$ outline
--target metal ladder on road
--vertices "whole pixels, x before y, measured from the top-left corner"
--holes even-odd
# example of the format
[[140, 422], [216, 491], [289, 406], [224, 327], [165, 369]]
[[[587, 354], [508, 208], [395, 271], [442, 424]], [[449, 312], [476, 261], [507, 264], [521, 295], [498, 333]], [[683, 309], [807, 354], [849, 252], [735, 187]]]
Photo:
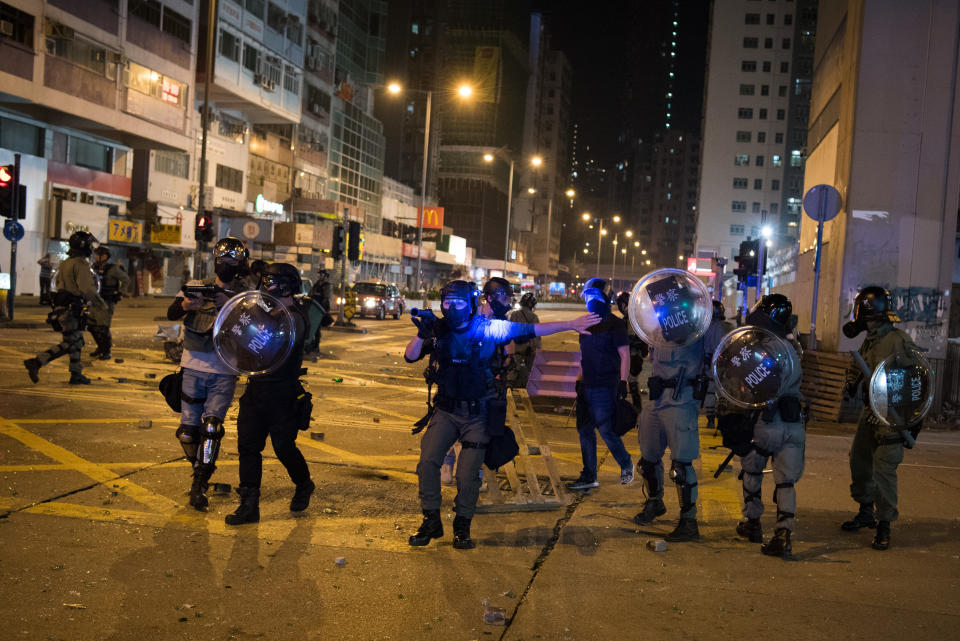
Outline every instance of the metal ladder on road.
[[544, 437], [527, 391], [521, 388], [509, 388], [507, 392], [507, 423], [514, 432], [519, 448], [519, 454], [513, 461], [505, 465], [496, 473], [485, 467], [487, 486], [486, 496], [478, 503], [477, 512], [496, 513], [519, 511], [538, 511], [560, 509], [567, 505], [567, 497], [548, 443]]

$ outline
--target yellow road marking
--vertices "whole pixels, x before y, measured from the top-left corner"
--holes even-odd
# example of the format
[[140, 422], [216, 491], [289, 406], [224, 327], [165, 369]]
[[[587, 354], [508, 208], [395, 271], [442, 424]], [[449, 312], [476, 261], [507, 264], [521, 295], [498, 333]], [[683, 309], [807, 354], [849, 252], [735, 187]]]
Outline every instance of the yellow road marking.
[[36, 435], [8, 420], [0, 417], [0, 432], [49, 457], [101, 483], [107, 484], [137, 501], [163, 514], [170, 512], [176, 508], [176, 503], [167, 498], [149, 491], [127, 479], [119, 478], [116, 473], [104, 466], [89, 462], [66, 449]]
[[[379, 473], [384, 474], [408, 483], [418, 483], [417, 475], [412, 473], [386, 469], [380, 469], [374, 464], [378, 463], [383, 464], [385, 457], [381, 457], [368, 455], [359, 455], [327, 444], [305, 439], [303, 443], [308, 446], [335, 456], [343, 460], [360, 464], [360, 467], [366, 468]], [[398, 457], [392, 456], [388, 458], [396, 459]]]

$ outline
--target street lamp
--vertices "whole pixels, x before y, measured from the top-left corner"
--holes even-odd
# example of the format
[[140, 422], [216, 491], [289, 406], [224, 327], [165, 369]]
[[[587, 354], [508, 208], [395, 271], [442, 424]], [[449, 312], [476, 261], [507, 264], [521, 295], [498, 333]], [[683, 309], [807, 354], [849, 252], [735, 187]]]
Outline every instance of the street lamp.
[[[427, 189], [427, 174], [429, 163], [429, 146], [431, 123], [432, 97], [433, 90], [413, 89], [405, 89], [408, 91], [426, 94], [426, 104], [425, 127], [423, 154], [423, 162], [421, 178], [421, 204], [418, 219], [416, 285], [418, 290], [423, 286], [422, 271], [423, 222]], [[386, 86], [390, 94], [398, 95], [405, 91], [400, 83], [393, 81]], [[472, 94], [472, 89], [468, 84], [463, 84], [458, 88], [457, 92], [461, 98], [469, 98]], [[424, 288], [424, 307], [427, 307], [426, 292]]]
[[[507, 157], [509, 161], [509, 166], [507, 216], [505, 238], [505, 249], [503, 265], [503, 277], [506, 278], [507, 272], [507, 266], [509, 255], [509, 242], [512, 206], [512, 201], [513, 179], [515, 167], [515, 159], [507, 154], [506, 148], [502, 148], [492, 152], [488, 152], [483, 155], [483, 160], [488, 163], [492, 163], [495, 159], [495, 155], [503, 155]], [[537, 167], [541, 165], [543, 161], [540, 156], [533, 156], [530, 160], [532, 166]], [[527, 191], [532, 194], [537, 190], [531, 186]]]
[[[588, 212], [583, 212], [581, 220], [589, 222], [597, 222], [598, 228], [597, 265], [596, 272], [599, 277], [600, 258], [602, 249], [602, 237], [607, 235], [608, 230], [604, 226], [604, 222], [605, 218], [595, 218]], [[614, 215], [612, 218], [612, 222], [619, 223], [622, 218], [618, 215]], [[591, 223], [590, 227], [592, 230], [593, 226]]]
[[[619, 233], [617, 233], [613, 241], [614, 251], [611, 278], [611, 286], [615, 288], [615, 273], [617, 257], [617, 253], [616, 251], [618, 243], [618, 237]], [[632, 230], [628, 230], [624, 232], [627, 238], [631, 238], [633, 234]], [[614, 221], [619, 223], [619, 216], [615, 216]], [[626, 255], [626, 248], [622, 249], [622, 253]]]

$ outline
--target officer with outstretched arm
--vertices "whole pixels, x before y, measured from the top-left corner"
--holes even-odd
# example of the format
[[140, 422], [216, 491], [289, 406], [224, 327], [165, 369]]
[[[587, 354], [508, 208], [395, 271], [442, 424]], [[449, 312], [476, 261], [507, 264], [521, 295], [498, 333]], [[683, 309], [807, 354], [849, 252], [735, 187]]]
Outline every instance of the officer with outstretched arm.
[[454, 548], [471, 549], [476, 546], [470, 536], [470, 525], [479, 495], [480, 481], [478, 473], [484, 460], [484, 451], [492, 436], [488, 428], [503, 430], [503, 417], [489, 416], [486, 402], [495, 397], [491, 358], [497, 346], [518, 338], [530, 338], [568, 330], [583, 332], [601, 319], [595, 314], [587, 314], [574, 320], [533, 325], [487, 318], [477, 313], [478, 292], [474, 284], [463, 280], [455, 280], [446, 284], [441, 291], [442, 318], [438, 319], [430, 312], [421, 312], [412, 319], [419, 331], [407, 345], [404, 356], [407, 362], [414, 362], [430, 354], [431, 365], [435, 364], [438, 387], [426, 431], [421, 442], [421, 454], [417, 469], [419, 480], [419, 495], [424, 519], [416, 533], [408, 539], [411, 546], [423, 546], [444, 535], [440, 512], [442, 500], [440, 470], [444, 455], [458, 439], [463, 446], [457, 470], [457, 495], [455, 501]]

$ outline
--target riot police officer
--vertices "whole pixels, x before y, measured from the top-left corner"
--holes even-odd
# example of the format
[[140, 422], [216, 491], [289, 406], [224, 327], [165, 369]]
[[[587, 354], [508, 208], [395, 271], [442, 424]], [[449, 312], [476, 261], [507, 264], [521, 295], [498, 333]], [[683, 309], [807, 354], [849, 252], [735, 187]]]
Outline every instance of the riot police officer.
[[501, 277], [491, 277], [484, 285], [482, 290], [483, 308], [482, 312], [488, 317], [502, 320], [506, 319], [513, 306], [514, 296], [512, 286], [507, 280]]
[[130, 280], [124, 269], [118, 264], [109, 262], [111, 254], [108, 248], [101, 245], [94, 250], [95, 260], [93, 267], [100, 280], [100, 296], [106, 302], [105, 306], [92, 308], [89, 315], [88, 328], [97, 344], [97, 349], [90, 355], [106, 361], [111, 358], [112, 344], [112, 338], [110, 327], [117, 303], [121, 300]]
[[[708, 343], [713, 344], [719, 344], [720, 340], [732, 329], [732, 324], [726, 321], [724, 304], [721, 301], [713, 300], [713, 313], [710, 324], [705, 335]], [[715, 383], [711, 378], [704, 403], [705, 414], [707, 419], [707, 428], [712, 430], [715, 426], [717, 403], [716, 387]]]
[[32, 382], [37, 383], [40, 368], [49, 362], [64, 355], [69, 355], [70, 384], [89, 384], [91, 380], [82, 374], [81, 350], [84, 344], [83, 331], [85, 324], [85, 306], [106, 307], [105, 303], [98, 293], [95, 279], [88, 260], [96, 240], [93, 235], [85, 231], [76, 231], [69, 237], [68, 258], [60, 263], [56, 279], [56, 292], [53, 297], [55, 307], [47, 319], [55, 330], [62, 333], [62, 342], [40, 353], [36, 357], [24, 360], [24, 365]]
[[767, 461], [771, 458], [775, 483], [774, 500], [777, 506], [775, 536], [761, 546], [762, 553], [772, 556], [789, 556], [792, 551], [791, 534], [794, 529], [797, 499], [795, 485], [800, 479], [804, 468], [805, 428], [802, 416], [800, 385], [802, 375], [799, 356], [796, 349], [788, 339], [791, 327], [792, 304], [785, 295], [771, 294], [762, 297], [752, 308], [746, 318], [746, 324], [768, 330], [783, 340], [793, 364], [791, 377], [784, 385], [777, 401], [764, 409], [753, 429], [753, 437], [749, 452], [741, 457], [744, 520], [739, 523], [736, 530], [739, 535], [755, 543], [762, 543], [762, 529], [760, 520], [763, 510], [761, 494], [763, 474]]
[[[851, 496], [859, 505], [859, 510], [855, 517], [841, 524], [843, 530], [852, 532], [864, 528], [877, 528], [872, 547], [878, 550], [887, 550], [890, 544], [891, 523], [898, 518], [897, 468], [904, 456], [904, 439], [897, 429], [885, 424], [875, 416], [868, 404], [866, 387], [868, 382], [859, 368], [851, 367], [846, 372], [845, 396], [852, 398], [860, 387], [864, 404], [849, 455], [849, 460], [852, 480], [850, 487]], [[851, 339], [866, 331], [866, 336], [858, 351], [872, 370], [892, 354], [914, 352], [919, 349], [908, 334], [894, 327], [892, 323], [900, 320], [895, 313], [889, 293], [880, 286], [867, 286], [857, 294], [854, 305], [854, 319], [843, 326], [843, 333]]]
[[[526, 388], [533, 365], [536, 353], [541, 346], [542, 342], [540, 338], [534, 338], [529, 340], [519, 339], [514, 342], [513, 356], [515, 365], [510, 374], [509, 384], [513, 387]], [[528, 292], [521, 297], [518, 309], [511, 311], [508, 315], [508, 320], [515, 322], [536, 324], [540, 322], [538, 317], [534, 310], [537, 304], [537, 297], [532, 293]]]
[[[680, 517], [675, 529], [665, 537], [667, 541], [678, 542], [700, 539], [696, 516], [697, 480], [693, 462], [699, 455], [698, 411], [700, 403], [706, 392], [707, 379], [704, 373], [716, 346], [712, 338], [709, 342], [702, 331], [695, 332], [683, 324], [682, 333], [676, 333], [676, 327], [669, 332], [670, 338], [665, 334], [663, 344], [651, 344], [649, 361], [652, 366], [652, 375], [648, 378], [649, 402], [643, 408], [639, 420], [640, 466], [647, 498], [641, 511], [633, 519], [638, 525], [648, 525], [657, 517], [666, 513], [663, 497], [663, 456], [668, 445], [671, 453], [671, 478], [677, 489], [680, 506]], [[690, 309], [674, 308], [657, 314], [660, 323], [672, 322], [677, 318], [689, 318]], [[676, 293], [677, 277], [686, 278], [688, 286], [699, 282], [694, 275], [681, 276], [669, 276], [659, 282], [673, 283], [668, 293], [674, 301], [683, 299], [672, 298]], [[658, 300], [668, 300], [658, 293]], [[666, 273], [679, 270], [661, 270]]]
[[629, 325], [628, 305], [630, 296], [629, 292], [623, 291], [617, 297], [616, 302], [618, 309], [624, 320], [628, 325], [628, 331], [630, 366], [628, 380], [628, 387], [630, 392], [632, 404], [638, 411], [642, 409], [642, 396], [639, 384], [639, 377], [642, 371], [644, 359], [650, 354], [648, 346]]
[[197, 510], [204, 511], [208, 504], [206, 493], [210, 479], [215, 469], [221, 441], [225, 432], [223, 425], [227, 410], [232, 402], [238, 378], [235, 372], [222, 361], [215, 351], [213, 339], [213, 329], [218, 310], [223, 307], [233, 294], [243, 290], [242, 280], [246, 274], [249, 252], [241, 240], [226, 236], [214, 245], [215, 277], [204, 281], [190, 281], [177, 295], [167, 311], [167, 318], [172, 321], [183, 319], [184, 328], [183, 351], [180, 362], [182, 371], [181, 402], [182, 406], [181, 423], [176, 433], [188, 461], [192, 464], [193, 474], [189, 503]]
[[292, 512], [301, 512], [307, 508], [315, 488], [306, 462], [296, 443], [299, 430], [305, 427], [299, 422], [305, 418], [303, 409], [310, 401], [298, 379], [302, 373], [303, 349], [309, 323], [306, 311], [292, 297], [300, 292], [301, 282], [299, 271], [292, 265], [284, 263], [274, 263], [265, 267], [260, 280], [259, 290], [273, 296], [290, 311], [294, 322], [292, 349], [279, 368], [268, 373], [250, 376], [244, 394], [240, 399], [237, 423], [238, 435], [240, 504], [235, 512], [224, 518], [228, 525], [259, 522], [259, 501], [262, 478], [262, 453], [269, 435], [277, 458], [282, 463], [295, 487], [289, 507]]
[[484, 452], [495, 430], [502, 429], [504, 418], [488, 411], [488, 401], [495, 397], [491, 361], [495, 347], [518, 338], [541, 336], [567, 330], [583, 331], [600, 320], [596, 315], [589, 314], [572, 321], [529, 325], [488, 318], [478, 313], [478, 292], [472, 283], [455, 279], [441, 289], [441, 320], [427, 312], [413, 318], [418, 333], [407, 345], [404, 356], [407, 362], [414, 362], [429, 354], [438, 387], [421, 445], [421, 454], [417, 469], [419, 480], [419, 496], [424, 519], [416, 533], [408, 539], [411, 546], [425, 546], [433, 539], [442, 537], [440, 468], [445, 454], [458, 439], [463, 446], [456, 473], [458, 490], [455, 502], [454, 537], [453, 544], [456, 549], [471, 549], [476, 546], [470, 536], [470, 526], [478, 497], [481, 482], [478, 473], [484, 460]]

